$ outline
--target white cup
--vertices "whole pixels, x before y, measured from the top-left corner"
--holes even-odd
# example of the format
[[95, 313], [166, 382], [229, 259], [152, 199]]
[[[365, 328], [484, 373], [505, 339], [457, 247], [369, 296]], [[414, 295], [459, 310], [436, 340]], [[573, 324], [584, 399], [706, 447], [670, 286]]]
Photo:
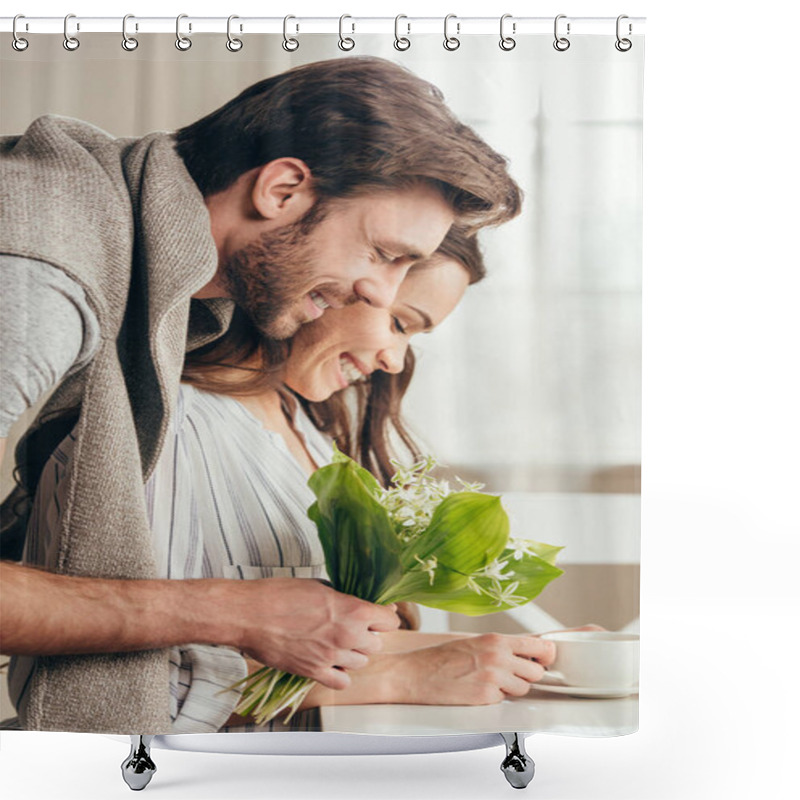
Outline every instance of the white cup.
[[555, 642], [557, 651], [555, 660], [546, 672], [540, 683], [586, 688], [609, 689], [623, 689], [638, 686], [639, 656], [639, 635], [612, 631], [560, 631], [544, 634], [540, 638]]

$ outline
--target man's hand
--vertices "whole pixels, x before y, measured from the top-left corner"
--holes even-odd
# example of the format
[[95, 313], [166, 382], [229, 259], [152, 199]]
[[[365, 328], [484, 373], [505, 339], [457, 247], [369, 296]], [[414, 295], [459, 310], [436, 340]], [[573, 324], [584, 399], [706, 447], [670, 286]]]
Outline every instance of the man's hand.
[[235, 635], [232, 643], [249, 656], [262, 663], [299, 675], [309, 677], [333, 689], [343, 689], [350, 685], [350, 678], [344, 670], [358, 669], [368, 663], [367, 656], [381, 650], [381, 639], [373, 633], [397, 630], [400, 622], [392, 607], [378, 606], [338, 592], [315, 580], [291, 578], [269, 578], [260, 580], [216, 582], [215, 590]]
[[392, 607], [378, 606], [337, 592], [315, 580], [290, 578], [247, 580], [209, 579], [171, 580], [117, 580], [66, 576], [7, 562], [0, 562], [0, 642], [6, 655], [55, 655], [124, 652], [200, 643], [235, 647], [262, 663], [314, 679], [331, 688], [342, 689], [351, 683], [344, 670], [365, 666], [368, 655], [381, 649], [381, 638], [372, 632], [397, 630], [400, 622]]

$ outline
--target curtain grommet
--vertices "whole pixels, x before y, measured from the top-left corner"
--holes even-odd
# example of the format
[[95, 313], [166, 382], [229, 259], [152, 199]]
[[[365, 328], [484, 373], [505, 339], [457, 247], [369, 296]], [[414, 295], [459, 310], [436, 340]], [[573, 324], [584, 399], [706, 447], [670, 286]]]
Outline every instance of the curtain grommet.
[[[507, 36], [505, 33], [505, 21], [512, 18], [512, 14], [503, 14], [500, 20], [500, 36], [499, 47], [504, 51], [508, 52], [512, 50], [516, 47], [516, 40], [511, 36]], [[512, 21], [512, 33], [516, 33], [516, 24]]]
[[129, 19], [135, 19], [134, 15], [130, 14], [126, 14], [123, 18], [122, 27], [122, 36], [121, 47], [128, 52], [132, 52], [138, 48], [139, 42], [137, 38], [128, 35], [127, 30], [127, 23]]
[[[227, 35], [226, 48], [231, 52], [239, 52], [243, 47], [243, 40], [233, 36], [231, 30], [231, 24], [234, 19], [239, 19], [238, 15], [229, 15], [227, 22]], [[240, 25], [240, 33], [242, 29]]]
[[15, 51], [22, 52], [28, 48], [29, 44], [28, 40], [20, 36], [17, 30], [17, 26], [18, 20], [27, 18], [23, 15], [19, 14], [14, 16], [12, 24], [12, 46]]
[[[339, 36], [338, 47], [343, 51], [348, 52], [354, 49], [355, 45], [355, 42], [353, 38], [349, 36], [345, 37], [343, 33], [343, 25], [345, 19], [352, 19], [351, 15], [345, 14], [339, 18]], [[351, 33], [355, 33], [355, 24], [351, 22]]]
[[[179, 51], [184, 52], [190, 49], [192, 45], [191, 39], [181, 33], [180, 26], [181, 20], [188, 18], [188, 14], [179, 14], [176, 19], [176, 37], [175, 46]], [[189, 26], [189, 30], [191, 33], [191, 23]]]
[[399, 23], [401, 19], [407, 19], [407, 15], [402, 14], [395, 17], [394, 30], [394, 48], [399, 51], [403, 52], [409, 49], [412, 43], [408, 37], [410, 34], [410, 23], [406, 23], [407, 27], [407, 35], [402, 37], [399, 34]]
[[[288, 35], [288, 26], [289, 20], [296, 20], [296, 17], [292, 15], [288, 15], [284, 17], [283, 26], [283, 38], [282, 47], [287, 52], [293, 52], [297, 50], [300, 44], [298, 39]], [[296, 25], [296, 33], [299, 33], [299, 25]]]
[[571, 42], [567, 37], [570, 33], [571, 26], [568, 21], [566, 25], [566, 36], [559, 36], [559, 21], [562, 19], [567, 19], [567, 15], [560, 14], [555, 17], [554, 24], [554, 40], [553, 45], [556, 50], [560, 52], [565, 52], [571, 46]]
[[[70, 52], [73, 52], [79, 48], [80, 42], [78, 38], [69, 34], [68, 28], [69, 20], [77, 18], [75, 14], [67, 14], [64, 19], [64, 38], [63, 45], [64, 49]], [[76, 23], [76, 31], [79, 31], [79, 24]]]
[[[628, 52], [632, 47], [632, 41], [628, 38], [622, 37], [620, 32], [621, 28], [621, 20], [630, 18], [626, 15], [621, 15], [617, 17], [616, 24], [616, 37], [615, 48], [620, 52]], [[632, 27], [631, 23], [628, 23], [628, 35], [632, 35]]]
[[[447, 14], [444, 20], [444, 38], [443, 45], [446, 50], [452, 52], [458, 49], [461, 43], [459, 37], [449, 35], [449, 21], [458, 17], [454, 14]], [[460, 34], [460, 24], [457, 20], [456, 25], [456, 34]]]

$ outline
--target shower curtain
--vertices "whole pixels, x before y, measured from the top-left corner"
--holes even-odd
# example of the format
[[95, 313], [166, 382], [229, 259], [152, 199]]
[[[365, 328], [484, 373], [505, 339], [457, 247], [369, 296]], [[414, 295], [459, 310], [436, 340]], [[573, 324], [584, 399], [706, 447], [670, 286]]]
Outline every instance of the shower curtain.
[[[140, 33], [131, 19], [122, 33], [25, 34], [22, 20], [2, 36], [3, 236], [3, 384], [21, 389], [3, 392], [3, 558], [70, 578], [108, 581], [111, 593], [125, 581], [168, 580], [312, 579], [327, 576], [307, 561], [282, 560], [289, 539], [331, 570], [331, 555], [314, 536], [253, 524], [243, 492], [251, 443], [263, 433], [247, 404], [179, 383], [186, 347], [207, 347], [224, 334], [234, 312], [229, 292], [201, 293], [214, 276], [200, 267], [225, 249], [203, 209], [213, 206], [214, 177], [203, 199], [166, 133], [186, 128], [260, 81], [315, 64], [327, 100], [366, 90], [367, 82], [336, 83], [334, 64], [369, 56], [433, 85], [462, 128], [460, 135], [495, 165], [497, 186], [508, 180], [521, 201], [491, 198], [465, 212], [465, 236], [476, 235], [487, 276], [469, 288], [441, 328], [410, 340], [416, 363], [401, 407], [406, 431], [453, 491], [475, 490], [501, 499], [510, 537], [476, 568], [487, 614], [462, 613], [462, 606], [421, 597], [438, 589], [444, 555], [412, 561], [422, 593], [400, 610], [406, 626], [425, 634], [431, 675], [457, 640], [490, 650], [545, 633], [556, 647], [527, 654], [541, 667], [515, 688], [484, 699], [423, 697], [417, 689], [376, 693], [372, 701], [338, 702], [334, 692], [286, 722], [231, 718], [242, 690], [224, 691], [256, 668], [227, 637], [204, 630], [196, 641], [166, 634], [185, 595], [138, 595], [137, 614], [149, 614], [154, 639], [129, 646], [113, 630], [99, 646], [12, 651], [1, 715], [9, 728], [126, 733], [301, 730], [402, 735], [429, 735], [516, 730], [602, 736], [635, 732], [638, 722], [638, 616], [640, 471], [641, 185], [643, 38], [612, 19], [600, 36], [558, 20], [549, 34], [521, 35], [510, 18], [498, 35], [466, 35], [454, 18], [439, 33], [420, 33], [396, 20], [382, 33], [355, 32], [347, 20], [329, 21], [329, 33], [309, 33], [292, 17], [279, 33], [251, 33], [235, 19], [212, 35], [177, 21], [177, 33]], [[193, 437], [234, 441], [235, 480], [229, 464], [204, 465], [205, 472], [180, 471], [191, 445], [178, 428], [188, 419]], [[423, 221], [428, 232], [456, 192], [439, 176], [435, 203], [423, 192], [407, 216], [391, 215], [399, 238]], [[314, 467], [330, 461], [330, 431], [318, 431], [299, 398], [288, 412]], [[253, 505], [302, 503], [303, 525], [309, 504], [287, 481], [253, 489]], [[59, 349], [61, 324], [83, 331], [63, 368], [24, 360]], [[29, 269], [68, 306], [43, 325]], [[532, 600], [524, 596], [525, 577], [513, 571], [529, 556], [547, 573]], [[271, 432], [274, 475], [301, 469]], [[217, 532], [199, 535], [196, 508], [212, 496]], [[611, 678], [581, 671], [565, 661], [573, 648], [578, 662], [610, 660]], [[68, 602], [62, 585], [48, 584], [38, 614]], [[309, 301], [326, 320], [341, 302], [317, 293]], [[359, 230], [316, 219], [349, 247]], [[43, 408], [49, 423], [45, 453], [25, 431], [38, 430]], [[340, 368], [345, 381], [362, 381], [369, 368], [352, 361]], [[278, 157], [300, 162], [291, 147], [305, 132], [296, 128]], [[465, 145], [459, 173], [470, 173], [475, 152]], [[387, 324], [407, 327], [388, 298]], [[425, 328], [428, 302], [441, 288], [421, 292]], [[34, 471], [39, 495], [21, 487]], [[219, 404], [201, 411], [197, 393]], [[390, 443], [411, 461], [395, 431]], [[378, 249], [378, 261], [406, 256]], [[327, 140], [325, 145], [345, 153], [348, 143]], [[396, 192], [420, 186], [413, 175]], [[312, 254], [326, 260], [318, 238]], [[435, 251], [453, 216], [431, 247]]]

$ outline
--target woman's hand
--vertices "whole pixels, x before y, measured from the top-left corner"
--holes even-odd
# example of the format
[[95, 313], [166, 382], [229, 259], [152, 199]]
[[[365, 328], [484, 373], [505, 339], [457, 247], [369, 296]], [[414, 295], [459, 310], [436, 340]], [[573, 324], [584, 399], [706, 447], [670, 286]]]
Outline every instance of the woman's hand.
[[507, 635], [490, 633], [453, 640], [431, 647], [394, 654], [397, 702], [433, 705], [483, 705], [497, 703], [509, 696], [524, 696], [530, 690], [530, 684], [539, 681], [544, 673], [544, 668], [553, 662], [556, 648], [552, 642], [530, 635]]
[[[604, 631], [607, 629], [600, 625], [592, 623], [588, 623], [583, 625], [564, 629], [555, 629], [546, 633], [557, 633], [581, 631]], [[536, 635], [546, 635], [544, 632]]]

